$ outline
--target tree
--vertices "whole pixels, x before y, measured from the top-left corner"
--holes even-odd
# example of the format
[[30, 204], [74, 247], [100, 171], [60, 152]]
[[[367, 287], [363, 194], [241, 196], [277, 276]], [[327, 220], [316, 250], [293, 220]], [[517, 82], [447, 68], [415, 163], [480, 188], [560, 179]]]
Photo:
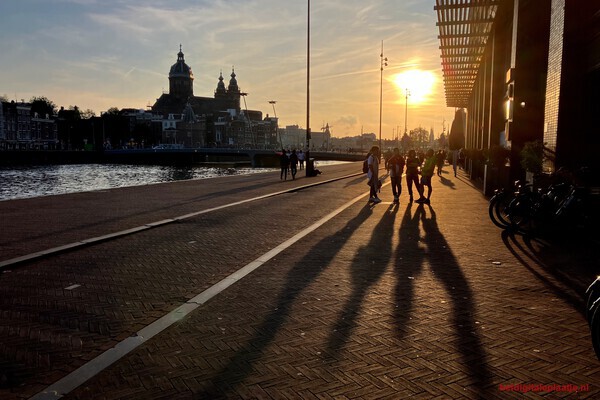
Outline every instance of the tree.
[[418, 149], [425, 149], [429, 144], [429, 133], [426, 129], [422, 127], [418, 127], [410, 131], [410, 136], [412, 140], [412, 144]]
[[0, 95], [0, 102], [8, 102], [8, 97], [5, 93], [4, 95]]
[[105, 113], [105, 114], [118, 115], [120, 111], [117, 107], [110, 107]]
[[50, 116], [56, 114], [57, 107], [56, 104], [44, 96], [36, 97], [35, 96], [30, 99], [31, 107], [31, 113], [37, 113], [41, 118], [47, 114]]
[[71, 106], [70, 104], [69, 109], [69, 110], [74, 112], [72, 114], [73, 118], [74, 119], [81, 119], [81, 114], [78, 106]]
[[95, 111], [92, 110], [88, 108], [89, 109], [83, 110], [85, 111], [80, 111], [81, 118], [84, 119], [89, 119], [96, 116], [96, 115]]

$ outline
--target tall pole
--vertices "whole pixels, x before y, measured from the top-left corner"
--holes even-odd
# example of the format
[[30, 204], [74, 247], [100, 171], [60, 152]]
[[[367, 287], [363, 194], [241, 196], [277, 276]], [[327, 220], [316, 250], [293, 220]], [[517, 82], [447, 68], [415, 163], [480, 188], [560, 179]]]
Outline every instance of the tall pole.
[[274, 100], [272, 100], [268, 102], [273, 106], [274, 116], [277, 121], [277, 131], [279, 139], [279, 147], [282, 148], [283, 148], [283, 144], [281, 138], [281, 133], [279, 132], [278, 121], [276, 112], [275, 108], [275, 104], [278, 103]]
[[380, 154], [383, 153], [381, 133], [382, 129], [382, 82], [384, 66], [387, 66], [387, 58], [384, 58], [383, 45], [383, 39], [381, 43], [380, 64], [380, 99], [379, 122], [379, 142]]
[[410, 94], [409, 90], [407, 87], [405, 90], [405, 128], [404, 133], [407, 134], [407, 111], [408, 101], [408, 97]]
[[314, 168], [311, 168], [310, 159], [310, 141], [311, 137], [310, 124], [310, 0], [307, 0], [307, 76], [306, 99], [306, 153], [305, 157], [307, 162], [306, 175], [309, 176], [312, 174]]

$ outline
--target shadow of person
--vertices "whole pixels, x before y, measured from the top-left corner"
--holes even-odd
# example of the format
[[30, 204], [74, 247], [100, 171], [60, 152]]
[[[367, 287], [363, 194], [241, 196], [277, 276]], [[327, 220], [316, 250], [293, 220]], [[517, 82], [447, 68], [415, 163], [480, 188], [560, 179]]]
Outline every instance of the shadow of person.
[[427, 247], [427, 256], [431, 269], [437, 279], [441, 281], [452, 303], [452, 323], [458, 338], [458, 348], [464, 365], [469, 371], [469, 376], [472, 381], [473, 387], [478, 393], [479, 398], [488, 398], [497, 390], [492, 385], [492, 376], [487, 364], [487, 357], [474, 320], [476, 313], [472, 291], [466, 279], [456, 258], [452, 252], [445, 238], [439, 230], [436, 218], [436, 214], [432, 207], [428, 206], [431, 217], [426, 219], [426, 212], [420, 213], [424, 234], [423, 240]]
[[254, 336], [240, 348], [236, 352], [225, 364], [223, 368], [213, 376], [196, 398], [201, 399], [210, 399], [229, 398], [228, 394], [235, 392], [237, 387], [253, 370], [254, 362], [259, 359], [265, 349], [273, 340], [281, 327], [287, 319], [296, 299], [330, 264], [344, 244], [373, 212], [366, 204], [357, 215], [352, 219], [340, 230], [322, 239], [298, 262], [290, 269], [287, 275], [285, 284], [281, 289], [275, 305], [270, 313], [265, 316], [261, 324], [256, 328]]
[[456, 186], [454, 182], [451, 180], [442, 176], [439, 176], [440, 180], [441, 183], [451, 189], [456, 190]]
[[334, 361], [348, 339], [356, 325], [356, 320], [361, 310], [361, 305], [370, 288], [378, 282], [388, 265], [392, 254], [392, 244], [394, 221], [399, 207], [393, 204], [386, 211], [371, 233], [369, 241], [357, 250], [351, 264], [351, 274], [352, 292], [344, 304], [329, 337], [324, 356], [328, 361]]
[[[399, 230], [399, 243], [394, 254], [396, 282], [394, 293], [395, 305], [394, 314], [394, 318], [397, 334], [400, 339], [404, 338], [407, 333], [408, 324], [412, 314], [414, 291], [414, 280], [421, 272], [425, 251], [419, 246], [420, 236], [419, 226], [420, 220], [420, 213], [416, 212], [413, 217], [413, 207], [412, 203], [408, 203], [403, 216]], [[423, 209], [422, 204], [416, 209]]]

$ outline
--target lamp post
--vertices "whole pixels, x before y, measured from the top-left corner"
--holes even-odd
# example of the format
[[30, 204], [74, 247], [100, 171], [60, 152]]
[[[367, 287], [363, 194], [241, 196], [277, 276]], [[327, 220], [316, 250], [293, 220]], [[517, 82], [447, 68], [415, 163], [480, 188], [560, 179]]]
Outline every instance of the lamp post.
[[306, 176], [311, 176], [314, 170], [314, 166], [312, 166], [310, 158], [310, 141], [311, 137], [310, 124], [310, 0], [307, 0], [307, 72], [306, 103], [306, 154], [305, 156], [307, 164], [306, 172]]
[[279, 131], [278, 122], [277, 116], [275, 108], [275, 104], [278, 103], [274, 100], [272, 100], [268, 103], [272, 105], [275, 118], [277, 121], [277, 131], [279, 139], [279, 147], [283, 148], [283, 144], [281, 139], [281, 135]]
[[381, 135], [382, 125], [382, 88], [383, 74], [384, 66], [388, 66], [387, 65], [388, 58], [384, 58], [383, 45], [383, 39], [381, 43], [380, 64], [380, 92], [379, 127], [379, 142], [380, 154], [383, 154], [382, 141]]
[[406, 136], [407, 132], [407, 113], [408, 101], [408, 97], [410, 94], [410, 92], [408, 88], [406, 88], [405, 91], [405, 128], [404, 132]]
[[254, 146], [257, 146], [256, 140], [255, 140], [251, 122], [248, 112], [247, 104], [246, 101], [246, 97], [249, 93], [241, 92], [239, 95], [243, 97], [245, 108], [245, 112], [249, 130], [250, 130], [250, 135]]

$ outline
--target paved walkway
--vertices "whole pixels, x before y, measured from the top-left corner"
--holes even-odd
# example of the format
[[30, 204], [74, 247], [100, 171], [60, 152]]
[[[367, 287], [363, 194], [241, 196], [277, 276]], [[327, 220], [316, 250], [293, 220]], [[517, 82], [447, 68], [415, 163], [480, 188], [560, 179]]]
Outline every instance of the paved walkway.
[[[435, 177], [431, 206], [407, 203], [406, 186], [397, 207], [391, 204], [390, 186], [382, 187], [383, 204], [367, 205], [365, 178], [353, 174], [361, 168], [360, 163], [323, 167], [323, 176], [280, 182], [278, 173], [184, 182], [0, 203], [2, 217], [0, 295], [0, 399], [41, 398], [94, 399], [300, 399], [501, 398], [597, 398], [600, 394], [600, 365], [593, 352], [584, 313], [583, 292], [599, 271], [597, 249], [580, 243], [551, 244], [502, 233], [488, 220], [487, 201], [463, 175]], [[11, 261], [28, 254], [76, 242], [76, 248], [13, 265]], [[74, 382], [78, 385], [67, 393], [59, 392]], [[91, 245], [85, 239], [104, 237]], [[125, 230], [128, 235], [104, 236]]]

